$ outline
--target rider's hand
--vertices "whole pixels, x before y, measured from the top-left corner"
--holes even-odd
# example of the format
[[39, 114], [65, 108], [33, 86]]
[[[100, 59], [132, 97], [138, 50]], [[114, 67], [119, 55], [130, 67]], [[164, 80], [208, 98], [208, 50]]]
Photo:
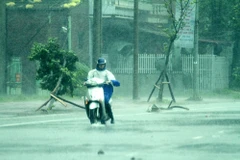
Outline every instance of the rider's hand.
[[111, 84], [111, 81], [106, 81], [104, 82], [108, 85]]

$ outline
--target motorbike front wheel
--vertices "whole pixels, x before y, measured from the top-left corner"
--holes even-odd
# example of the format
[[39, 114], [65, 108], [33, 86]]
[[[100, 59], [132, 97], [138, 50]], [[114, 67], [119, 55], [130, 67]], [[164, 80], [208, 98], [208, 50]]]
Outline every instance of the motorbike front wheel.
[[89, 119], [91, 124], [95, 123], [97, 120], [97, 109], [96, 108], [94, 109], [90, 109], [89, 112]]
[[105, 117], [103, 117], [101, 105], [100, 106], [100, 107], [90, 109], [92, 108], [89, 106], [88, 105], [88, 110], [86, 111], [88, 115], [88, 117], [90, 121], [91, 124], [98, 123], [96, 122], [101, 122], [101, 124], [106, 124], [105, 121], [109, 119], [105, 119], [109, 116]]

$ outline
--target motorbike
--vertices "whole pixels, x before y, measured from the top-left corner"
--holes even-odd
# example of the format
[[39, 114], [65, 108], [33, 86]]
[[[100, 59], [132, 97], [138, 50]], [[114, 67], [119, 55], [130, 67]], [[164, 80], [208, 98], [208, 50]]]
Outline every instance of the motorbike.
[[105, 82], [101, 79], [95, 77], [86, 81], [84, 84], [87, 88], [87, 96], [85, 96], [84, 101], [87, 116], [90, 121], [91, 124], [95, 124], [99, 122], [104, 125], [106, 121], [110, 119], [109, 112], [108, 113], [109, 109], [106, 113], [105, 103], [108, 102], [110, 103], [112, 94], [113, 92], [113, 86], [120, 86], [120, 84], [117, 80], [113, 80], [110, 82]]

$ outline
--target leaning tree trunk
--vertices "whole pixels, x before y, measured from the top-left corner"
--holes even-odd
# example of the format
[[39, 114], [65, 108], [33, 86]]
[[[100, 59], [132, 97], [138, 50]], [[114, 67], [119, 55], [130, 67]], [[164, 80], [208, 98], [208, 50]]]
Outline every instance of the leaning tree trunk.
[[[50, 98], [44, 103], [35, 111], [37, 111], [49, 103], [48, 107], [50, 110], [53, 105], [55, 101], [55, 100], [51, 95]], [[62, 73], [59, 78], [57, 83], [54, 89], [51, 93], [52, 94], [57, 95], [58, 91], [62, 81], [63, 75], [63, 73]], [[65, 67], [66, 65], [66, 59], [64, 59], [64, 62], [62, 67]]]
[[[58, 80], [57, 84], [54, 89], [51, 93], [51, 94], [55, 95], [59, 95], [58, 94], [59, 87], [62, 81], [63, 75], [62, 73]], [[56, 100], [51, 96], [49, 101], [48, 108], [50, 111], [52, 109], [53, 105]]]
[[[175, 38], [172, 38], [170, 41], [170, 43], [166, 54], [166, 58], [164, 68], [162, 71], [162, 74], [161, 72], [162, 78], [160, 80], [160, 87], [158, 95], [158, 101], [159, 101], [161, 102], [163, 98], [164, 84], [165, 83], [163, 83], [165, 79], [165, 75], [167, 74], [167, 68], [169, 63], [169, 59], [171, 51], [172, 46], [174, 42]], [[176, 37], [175, 35], [174, 37]]]

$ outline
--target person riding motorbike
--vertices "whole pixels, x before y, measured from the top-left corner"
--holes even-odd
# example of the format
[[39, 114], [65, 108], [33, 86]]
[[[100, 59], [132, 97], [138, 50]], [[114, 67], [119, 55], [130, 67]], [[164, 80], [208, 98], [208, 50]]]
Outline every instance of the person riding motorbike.
[[103, 111], [106, 112], [111, 120], [110, 122], [113, 124], [115, 123], [113, 112], [112, 113], [111, 99], [113, 92], [113, 86], [120, 86], [120, 82], [118, 82], [113, 74], [113, 73], [106, 69], [106, 60], [103, 58], [99, 58], [97, 62], [96, 68], [89, 71], [87, 79], [90, 79], [96, 77], [101, 79], [106, 82], [105, 83], [103, 87], [104, 93], [104, 103], [103, 103], [105, 106]]

